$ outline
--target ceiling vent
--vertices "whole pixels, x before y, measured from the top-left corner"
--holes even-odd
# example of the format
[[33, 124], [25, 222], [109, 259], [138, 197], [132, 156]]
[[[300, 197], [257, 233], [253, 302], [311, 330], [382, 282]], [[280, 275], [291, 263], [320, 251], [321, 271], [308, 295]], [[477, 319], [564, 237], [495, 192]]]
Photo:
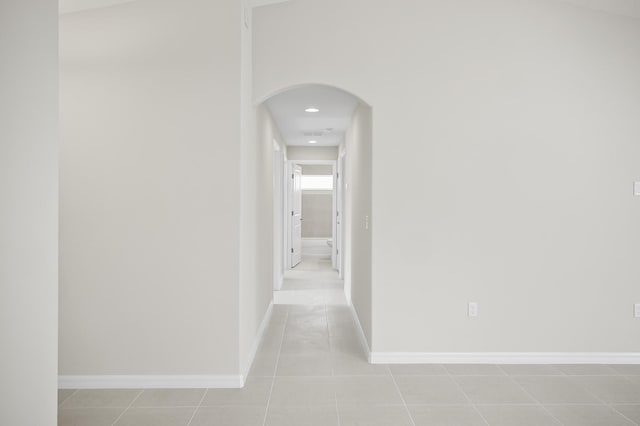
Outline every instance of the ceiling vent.
[[319, 137], [324, 135], [325, 134], [321, 131], [317, 131], [313, 132], [305, 132], [302, 134], [306, 137]]

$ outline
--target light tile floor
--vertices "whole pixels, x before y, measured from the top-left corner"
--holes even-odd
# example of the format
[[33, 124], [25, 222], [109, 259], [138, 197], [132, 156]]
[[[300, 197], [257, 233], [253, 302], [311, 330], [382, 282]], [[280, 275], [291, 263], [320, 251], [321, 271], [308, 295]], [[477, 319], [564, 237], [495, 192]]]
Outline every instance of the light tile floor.
[[241, 389], [63, 390], [59, 391], [59, 426], [347, 426], [500, 425], [509, 426], [546, 425], [607, 426], [640, 424], [640, 366], [572, 365], [369, 365], [361, 348], [359, 331], [344, 297], [343, 284], [327, 259], [305, 258], [301, 264], [286, 273], [282, 292], [274, 292], [274, 311], [245, 387]]
[[501, 425], [510, 426], [545, 425], [608, 426], [640, 424], [640, 366], [579, 365], [369, 365], [359, 343], [359, 335], [349, 307], [277, 305], [244, 389], [114, 390], [97, 390], [59, 391], [59, 426], [214, 426], [352, 426]]
[[347, 305], [347, 300], [344, 293], [344, 282], [338, 277], [338, 272], [332, 269], [331, 259], [306, 255], [296, 267], [285, 272], [281, 290], [274, 292], [274, 304], [315, 305]]

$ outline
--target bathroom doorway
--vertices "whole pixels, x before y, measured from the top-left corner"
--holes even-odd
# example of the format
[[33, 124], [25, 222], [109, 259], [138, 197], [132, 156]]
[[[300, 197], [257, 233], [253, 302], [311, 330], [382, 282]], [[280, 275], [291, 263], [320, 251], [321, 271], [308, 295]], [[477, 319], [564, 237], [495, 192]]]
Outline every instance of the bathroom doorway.
[[336, 262], [336, 252], [333, 248], [336, 237], [336, 221], [337, 213], [335, 174], [336, 165], [334, 161], [316, 161], [312, 160], [302, 161], [289, 161], [290, 177], [289, 192], [290, 228], [289, 247], [290, 257], [289, 268], [293, 269], [299, 266], [303, 258], [309, 263], [326, 264], [332, 268], [338, 270]]
[[[288, 264], [283, 276], [283, 284], [279, 292], [274, 293], [274, 302], [306, 303], [325, 302], [332, 304], [347, 304], [344, 292], [344, 283], [340, 276], [337, 259], [341, 254], [335, 244], [339, 216], [337, 198], [338, 189], [336, 167], [336, 160], [288, 160], [285, 193], [285, 213], [287, 234], [285, 238], [287, 242]], [[315, 151], [305, 151], [311, 154]]]

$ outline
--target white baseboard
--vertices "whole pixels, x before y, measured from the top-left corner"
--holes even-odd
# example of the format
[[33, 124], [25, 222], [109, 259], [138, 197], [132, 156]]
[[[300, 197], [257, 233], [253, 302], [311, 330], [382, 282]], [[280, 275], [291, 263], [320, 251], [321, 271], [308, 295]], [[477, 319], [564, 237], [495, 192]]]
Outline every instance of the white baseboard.
[[261, 323], [258, 330], [246, 361], [244, 366], [242, 378], [243, 380], [243, 385], [244, 387], [244, 382], [248, 376], [256, 354], [260, 344], [261, 343], [267, 326], [271, 318], [273, 311], [273, 300], [269, 305]]
[[271, 303], [266, 312], [253, 343], [244, 370], [244, 374], [230, 375], [62, 375], [58, 377], [58, 389], [146, 389], [169, 388], [242, 388], [264, 333], [273, 311], [273, 304]]
[[243, 387], [243, 376], [239, 375], [63, 375], [58, 377], [58, 385], [59, 389], [145, 389], [168, 388], [239, 388]]
[[274, 291], [278, 291], [281, 290], [284, 282], [284, 278], [283, 276], [279, 276], [277, 279], [276, 285], [275, 286]]
[[371, 357], [371, 351], [365, 335], [363, 329], [356, 311], [354, 306], [351, 303], [350, 309], [355, 322], [356, 322], [358, 331], [359, 342], [364, 354], [368, 356], [369, 362], [371, 362], [370, 355]]
[[409, 352], [371, 352], [369, 359], [371, 364], [640, 364], [640, 353], [604, 353], [576, 352], [558, 353], [554, 352], [548, 353], [539, 352], [525, 353], [510, 353], [506, 352], [488, 353], [431, 353]]

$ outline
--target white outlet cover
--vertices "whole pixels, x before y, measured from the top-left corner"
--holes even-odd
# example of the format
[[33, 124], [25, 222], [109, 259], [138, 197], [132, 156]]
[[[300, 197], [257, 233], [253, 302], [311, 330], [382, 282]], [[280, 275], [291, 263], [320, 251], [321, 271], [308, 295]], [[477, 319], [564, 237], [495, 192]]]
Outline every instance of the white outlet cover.
[[478, 304], [475, 302], [469, 302], [468, 307], [468, 316], [471, 317], [477, 317], [478, 315]]
[[640, 303], [634, 305], [634, 317], [636, 318], [640, 318]]
[[634, 195], [639, 196], [640, 196], [640, 182], [634, 182]]

